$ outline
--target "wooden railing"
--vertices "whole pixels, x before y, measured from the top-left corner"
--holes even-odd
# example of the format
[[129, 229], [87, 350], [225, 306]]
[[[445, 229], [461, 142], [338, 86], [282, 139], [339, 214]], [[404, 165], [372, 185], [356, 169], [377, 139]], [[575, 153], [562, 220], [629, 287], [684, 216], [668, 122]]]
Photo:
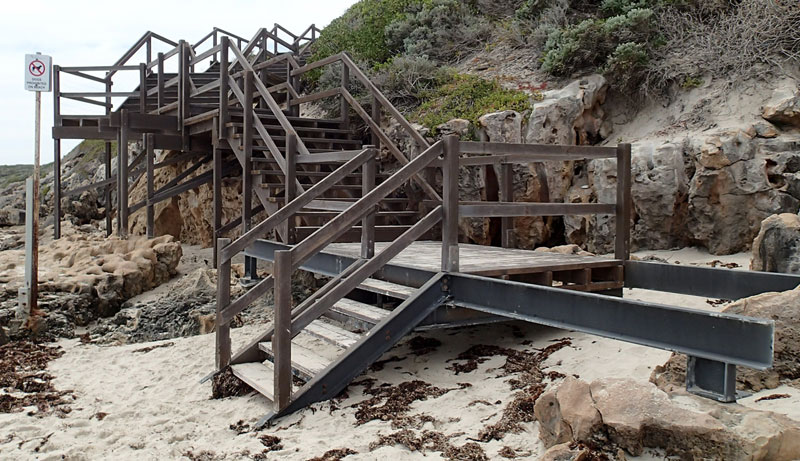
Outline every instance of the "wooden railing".
[[[392, 141], [388, 135], [381, 127], [381, 120], [384, 114], [397, 122], [403, 130], [415, 143], [419, 152], [426, 150], [431, 145], [411, 125], [402, 114], [383, 94], [357, 65], [353, 61], [348, 54], [343, 52], [297, 68], [291, 71], [291, 76], [298, 77], [310, 71], [331, 65], [340, 64], [342, 77], [340, 86], [304, 96], [293, 95], [287, 104], [292, 106], [328, 98], [340, 97], [340, 116], [344, 123], [348, 122], [350, 109], [354, 110], [359, 117], [366, 123], [372, 135], [372, 144], [379, 146], [385, 146], [394, 157], [403, 165], [408, 163], [409, 159]], [[348, 90], [351, 76], [356, 78], [366, 89], [372, 98], [371, 113], [367, 111]], [[415, 175], [414, 181], [430, 199], [437, 200], [441, 199], [435, 188], [420, 175]]]

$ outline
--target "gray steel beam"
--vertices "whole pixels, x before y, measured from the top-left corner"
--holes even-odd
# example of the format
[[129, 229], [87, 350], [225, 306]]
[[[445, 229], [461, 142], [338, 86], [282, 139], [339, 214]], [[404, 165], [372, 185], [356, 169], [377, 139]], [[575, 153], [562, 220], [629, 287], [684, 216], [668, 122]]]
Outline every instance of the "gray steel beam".
[[714, 361], [747, 366], [764, 370], [772, 365], [774, 321], [734, 315], [709, 312], [623, 299], [614, 297], [461, 274], [452, 274], [449, 282], [454, 304], [488, 313], [565, 329], [575, 330], [652, 347], [669, 350]]
[[768, 292], [777, 292], [791, 290], [800, 285], [800, 275], [795, 275], [711, 268], [629, 260], [625, 262], [625, 286], [629, 288], [637, 288], [683, 294], [733, 300]]

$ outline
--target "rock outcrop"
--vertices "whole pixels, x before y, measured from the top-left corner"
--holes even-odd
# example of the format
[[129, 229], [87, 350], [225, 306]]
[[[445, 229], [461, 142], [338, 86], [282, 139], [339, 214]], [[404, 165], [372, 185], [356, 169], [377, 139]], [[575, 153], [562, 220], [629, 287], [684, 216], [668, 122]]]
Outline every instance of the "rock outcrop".
[[759, 271], [800, 274], [800, 215], [785, 213], [778, 215], [773, 215], [762, 221], [760, 231], [753, 243], [750, 270]]
[[[47, 333], [56, 328], [58, 336], [69, 336], [74, 325], [83, 326], [100, 317], [114, 315], [124, 301], [169, 280], [175, 273], [182, 254], [181, 246], [170, 236], [149, 239], [135, 237], [125, 240], [114, 237], [106, 237], [89, 226], [78, 228], [66, 222], [62, 229], [62, 238], [54, 241], [45, 233], [45, 238], [40, 247], [39, 260], [39, 272], [40, 312], [33, 317], [29, 328], [35, 333]], [[24, 280], [24, 248], [0, 252], [0, 325], [7, 325], [13, 316], [18, 291]]]
[[765, 105], [762, 112], [762, 116], [767, 120], [774, 123], [792, 125], [796, 127], [800, 127], [800, 90], [795, 83], [787, 83], [782, 86], [774, 90], [772, 97], [769, 102]]
[[[536, 401], [534, 411], [540, 426], [540, 437], [547, 448], [561, 444], [580, 443], [614, 453], [619, 448], [635, 456], [641, 455], [645, 448], [657, 448], [665, 451], [668, 456], [677, 456], [683, 459], [768, 460], [793, 460], [800, 456], [800, 425], [787, 417], [773, 413], [748, 409], [736, 404], [720, 404], [710, 400], [684, 394], [672, 397], [649, 383], [642, 383], [627, 379], [603, 379], [590, 383], [570, 377], [556, 388], [545, 393]], [[563, 445], [558, 451], [567, 453]]]

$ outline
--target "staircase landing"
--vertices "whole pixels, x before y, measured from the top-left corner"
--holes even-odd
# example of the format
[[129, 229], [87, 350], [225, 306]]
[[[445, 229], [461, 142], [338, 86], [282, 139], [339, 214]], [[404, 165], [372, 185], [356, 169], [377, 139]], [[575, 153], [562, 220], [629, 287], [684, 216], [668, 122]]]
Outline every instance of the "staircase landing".
[[[480, 245], [459, 243], [460, 263], [459, 272], [469, 274], [515, 280], [582, 291], [606, 291], [622, 288], [624, 283], [623, 274], [623, 261], [605, 256], [568, 254], [510, 248], [492, 247]], [[392, 265], [409, 267], [432, 272], [440, 271], [441, 264], [441, 241], [417, 241], [412, 243], [391, 260]], [[331, 254], [357, 258], [361, 248], [359, 243], [332, 243], [324, 251]], [[378, 252], [387, 246], [389, 242], [376, 242], [375, 247]]]

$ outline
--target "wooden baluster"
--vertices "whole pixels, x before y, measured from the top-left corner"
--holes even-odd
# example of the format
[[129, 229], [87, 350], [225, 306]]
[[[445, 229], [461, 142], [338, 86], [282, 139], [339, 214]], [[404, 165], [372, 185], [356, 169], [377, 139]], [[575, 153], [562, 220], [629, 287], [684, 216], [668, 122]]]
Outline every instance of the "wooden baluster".
[[632, 215], [631, 182], [631, 144], [621, 144], [617, 146], [617, 179], [616, 218], [615, 255], [615, 259], [626, 260], [630, 258], [630, 226]]
[[[345, 98], [341, 96], [340, 107], [340, 116], [342, 123], [343, 127], [349, 127], [349, 109], [348, 104]], [[341, 85], [345, 90], [349, 89], [350, 80], [350, 76], [349, 67], [345, 62], [342, 62], [342, 68]]]
[[[286, 141], [286, 164], [285, 187], [285, 207], [297, 196], [296, 183], [297, 185], [296, 174], [297, 138], [296, 134], [288, 134]], [[286, 221], [284, 226], [287, 243], [291, 244], [295, 244], [295, 233], [294, 216], [290, 216]]]
[[[231, 354], [230, 325], [228, 323], [222, 324], [222, 312], [230, 303], [231, 260], [227, 259], [219, 262], [218, 275], [215, 334], [216, 338], [216, 352], [215, 361], [217, 370], [221, 371], [230, 364]], [[224, 248], [231, 243], [231, 240], [226, 238], [218, 238], [216, 245], [218, 249]]]
[[154, 238], [154, 204], [153, 200], [154, 188], [154, 134], [145, 134], [146, 164], [146, 233], [148, 238]]
[[274, 384], [275, 410], [278, 411], [286, 407], [290, 402], [292, 386], [291, 345], [291, 307], [292, 299], [291, 294], [292, 260], [290, 251], [275, 251], [273, 272], [274, 282], [274, 332], [272, 338], [272, 347], [274, 355]]
[[[54, 188], [53, 186], [54, 196], [53, 200], [54, 208], [54, 238], [59, 240], [61, 233], [61, 143], [61, 139], [54, 139]], [[60, 109], [60, 70], [59, 66], [53, 66], [53, 73], [54, 126], [61, 126]]]
[[[244, 92], [245, 102], [243, 110], [243, 134], [242, 145], [244, 157], [242, 193], [243, 200], [242, 207], [242, 233], [249, 231], [252, 225], [252, 216], [253, 170], [252, 163], [254, 128], [253, 106], [254, 76], [252, 71], [248, 70], [244, 72]], [[258, 277], [256, 269], [257, 265], [257, 259], [245, 256], [245, 279], [252, 281]]]
[[444, 138], [443, 183], [443, 197], [442, 201], [443, 207], [442, 234], [442, 271], [449, 272], [459, 272], [459, 250], [458, 246], [459, 220], [458, 208], [459, 204], [458, 187], [460, 144], [459, 138], [454, 135], [449, 135]]
[[128, 113], [127, 109], [120, 110], [121, 123], [118, 150], [118, 182], [119, 186], [118, 191], [118, 235], [122, 238], [126, 238], [128, 234], [128, 137]]
[[[105, 200], [106, 204], [105, 208], [106, 228], [106, 235], [109, 236], [113, 233], [112, 214], [112, 197], [113, 185], [109, 183], [105, 188]], [[112, 145], [110, 141], [105, 142], [105, 179], [108, 180], [112, 178], [112, 168], [111, 164], [112, 154]], [[106, 108], [106, 116], [109, 116], [111, 112], [111, 100], [110, 96], [106, 96], [105, 100]], [[112, 87], [112, 82], [108, 79], [106, 82], [106, 94], [110, 94]]]
[[158, 63], [157, 64], [157, 104], [159, 111], [165, 104], [165, 89], [164, 66], [164, 53], [159, 52], [157, 56]]
[[[504, 163], [499, 167], [501, 168], [500, 179], [500, 189], [501, 201], [510, 203], [514, 201], [513, 190], [513, 164], [508, 163]], [[505, 217], [501, 219], [501, 242], [503, 248], [513, 248], [514, 243], [513, 217]]]
[[139, 68], [140, 77], [139, 98], [139, 114], [146, 114], [147, 92], [147, 67], [144, 63], [140, 63]]
[[228, 53], [230, 44], [228, 36], [221, 36], [220, 64], [220, 80], [218, 132], [217, 130], [218, 140], [222, 140], [226, 138], [227, 130], [227, 124], [230, 120], [228, 113], [229, 74], [228, 69], [229, 64], [228, 59]]
[[[361, 258], [372, 258], [375, 254], [375, 210], [365, 216], [362, 222], [361, 247]], [[362, 165], [362, 198], [375, 188], [376, 178], [376, 158], [378, 153], [374, 146], [368, 145], [363, 148], [372, 150], [372, 155], [369, 160]]]

